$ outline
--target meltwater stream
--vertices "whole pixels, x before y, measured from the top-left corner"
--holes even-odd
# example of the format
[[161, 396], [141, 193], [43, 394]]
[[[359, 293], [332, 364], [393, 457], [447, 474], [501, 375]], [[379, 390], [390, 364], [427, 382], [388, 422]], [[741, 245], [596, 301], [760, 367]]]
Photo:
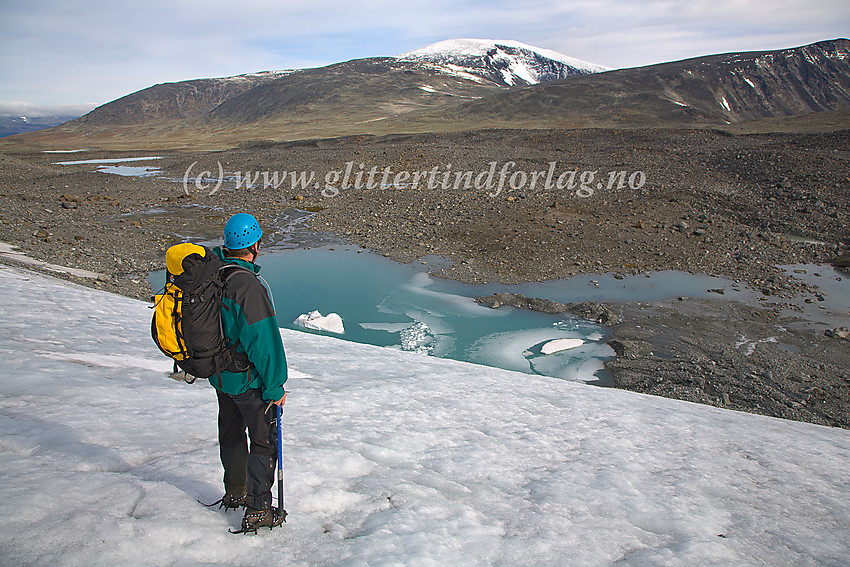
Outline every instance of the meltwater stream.
[[[556, 316], [504, 307], [496, 310], [477, 304], [474, 297], [506, 289], [490, 286], [473, 286], [431, 277], [422, 263], [403, 265], [365, 251], [348, 247], [336, 248], [299, 248], [267, 253], [259, 260], [264, 278], [269, 284], [274, 297], [278, 323], [285, 328], [304, 329], [293, 322], [301, 315], [316, 311], [324, 315], [335, 313], [341, 316], [345, 330], [342, 338], [352, 341], [413, 351], [428, 355], [450, 358], [508, 369], [600, 384], [611, 382], [603, 369], [604, 361], [614, 356], [613, 350], [604, 343], [604, 331], [601, 327], [567, 315]], [[160, 156], [141, 158], [118, 158], [56, 162], [57, 165], [99, 164], [98, 172], [137, 177], [158, 176], [162, 173], [158, 167], [125, 165], [125, 162], [156, 161]], [[291, 241], [301, 218], [299, 210], [282, 214], [276, 225]], [[555, 352], [545, 344], [558, 339], [581, 339], [579, 346]], [[156, 272], [148, 278], [153, 289], [159, 289], [164, 281], [164, 272]]]

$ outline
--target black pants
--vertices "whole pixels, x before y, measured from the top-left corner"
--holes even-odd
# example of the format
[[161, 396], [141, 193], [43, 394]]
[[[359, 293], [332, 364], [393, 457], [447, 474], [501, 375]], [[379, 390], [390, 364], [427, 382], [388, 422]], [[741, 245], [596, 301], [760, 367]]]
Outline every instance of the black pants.
[[[224, 469], [224, 484], [226, 492], [236, 494], [247, 492], [253, 499], [252, 507], [258, 509], [268, 509], [272, 502], [271, 488], [273, 484], [277, 457], [277, 433], [275, 425], [276, 413], [273, 408], [265, 412], [268, 403], [263, 400], [260, 389], [252, 389], [238, 395], [228, 395], [217, 390], [219, 409], [218, 423], [221, 461]], [[250, 448], [248, 443], [250, 437]]]

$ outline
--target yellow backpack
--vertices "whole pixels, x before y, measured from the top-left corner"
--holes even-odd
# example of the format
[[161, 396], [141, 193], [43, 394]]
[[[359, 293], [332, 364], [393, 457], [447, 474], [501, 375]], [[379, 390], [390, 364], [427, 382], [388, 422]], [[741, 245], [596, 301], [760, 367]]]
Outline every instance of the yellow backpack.
[[236, 355], [236, 345], [230, 345], [224, 336], [221, 322], [222, 294], [228, 279], [239, 272], [253, 273], [239, 266], [224, 263], [206, 247], [190, 243], [182, 243], [170, 247], [166, 252], [166, 285], [156, 296], [151, 326], [152, 338], [161, 351], [175, 361], [175, 373], [178, 367], [193, 378], [185, 380], [191, 383], [195, 377], [206, 378], [217, 375], [224, 370], [239, 372], [247, 370], [250, 366], [246, 358]]

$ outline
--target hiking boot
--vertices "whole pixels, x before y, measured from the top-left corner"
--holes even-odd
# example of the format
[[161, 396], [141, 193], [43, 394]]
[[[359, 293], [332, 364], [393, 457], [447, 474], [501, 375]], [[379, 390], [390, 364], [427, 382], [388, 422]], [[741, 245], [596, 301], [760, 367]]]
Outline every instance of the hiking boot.
[[242, 508], [247, 506], [247, 501], [248, 497], [247, 493], [236, 494], [232, 493], [227, 493], [222, 497], [219, 508], [225, 508], [225, 510]]
[[258, 510], [247, 506], [239, 533], [255, 532], [261, 527], [269, 527], [270, 529], [278, 526], [285, 521], [285, 516], [278, 514], [278, 509], [273, 507], [263, 510]]
[[247, 493], [243, 493], [239, 494], [235, 493], [227, 492], [221, 499], [210, 504], [204, 504], [204, 506], [210, 507], [218, 505], [219, 509], [224, 508], [226, 512], [231, 509], [236, 509], [244, 507], [247, 507], [248, 497]]

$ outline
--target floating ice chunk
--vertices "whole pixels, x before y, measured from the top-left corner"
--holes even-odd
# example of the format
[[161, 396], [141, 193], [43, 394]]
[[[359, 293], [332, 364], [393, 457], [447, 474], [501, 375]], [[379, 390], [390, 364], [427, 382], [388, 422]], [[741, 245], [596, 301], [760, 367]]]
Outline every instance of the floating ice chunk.
[[584, 344], [584, 340], [578, 339], [563, 338], [553, 340], [546, 343], [541, 347], [542, 354], [547, 355], [566, 350], [578, 347]]
[[604, 368], [604, 359], [614, 357], [615, 354], [609, 345], [602, 343], [587, 342], [581, 346], [547, 355], [543, 354], [527, 357], [529, 366], [533, 373], [569, 380], [584, 382], [598, 382], [601, 378], [596, 374]]
[[575, 332], [566, 332], [543, 328], [495, 333], [481, 338], [468, 348], [467, 356], [470, 361], [525, 372], [529, 370], [529, 356], [540, 358], [547, 358], [540, 350], [543, 344], [561, 338], [577, 338]]
[[423, 354], [431, 354], [433, 350], [433, 333], [427, 324], [418, 321], [400, 332], [401, 345], [401, 349], [405, 351], [411, 351]]
[[293, 322], [293, 324], [309, 329], [324, 331], [339, 334], [344, 334], [344, 328], [342, 319], [337, 313], [331, 313], [323, 317], [319, 311], [315, 310], [307, 314], [299, 315]]
[[410, 323], [374, 323], [362, 322], [359, 323], [360, 327], [367, 330], [384, 331], [390, 333], [397, 333], [409, 327]]

